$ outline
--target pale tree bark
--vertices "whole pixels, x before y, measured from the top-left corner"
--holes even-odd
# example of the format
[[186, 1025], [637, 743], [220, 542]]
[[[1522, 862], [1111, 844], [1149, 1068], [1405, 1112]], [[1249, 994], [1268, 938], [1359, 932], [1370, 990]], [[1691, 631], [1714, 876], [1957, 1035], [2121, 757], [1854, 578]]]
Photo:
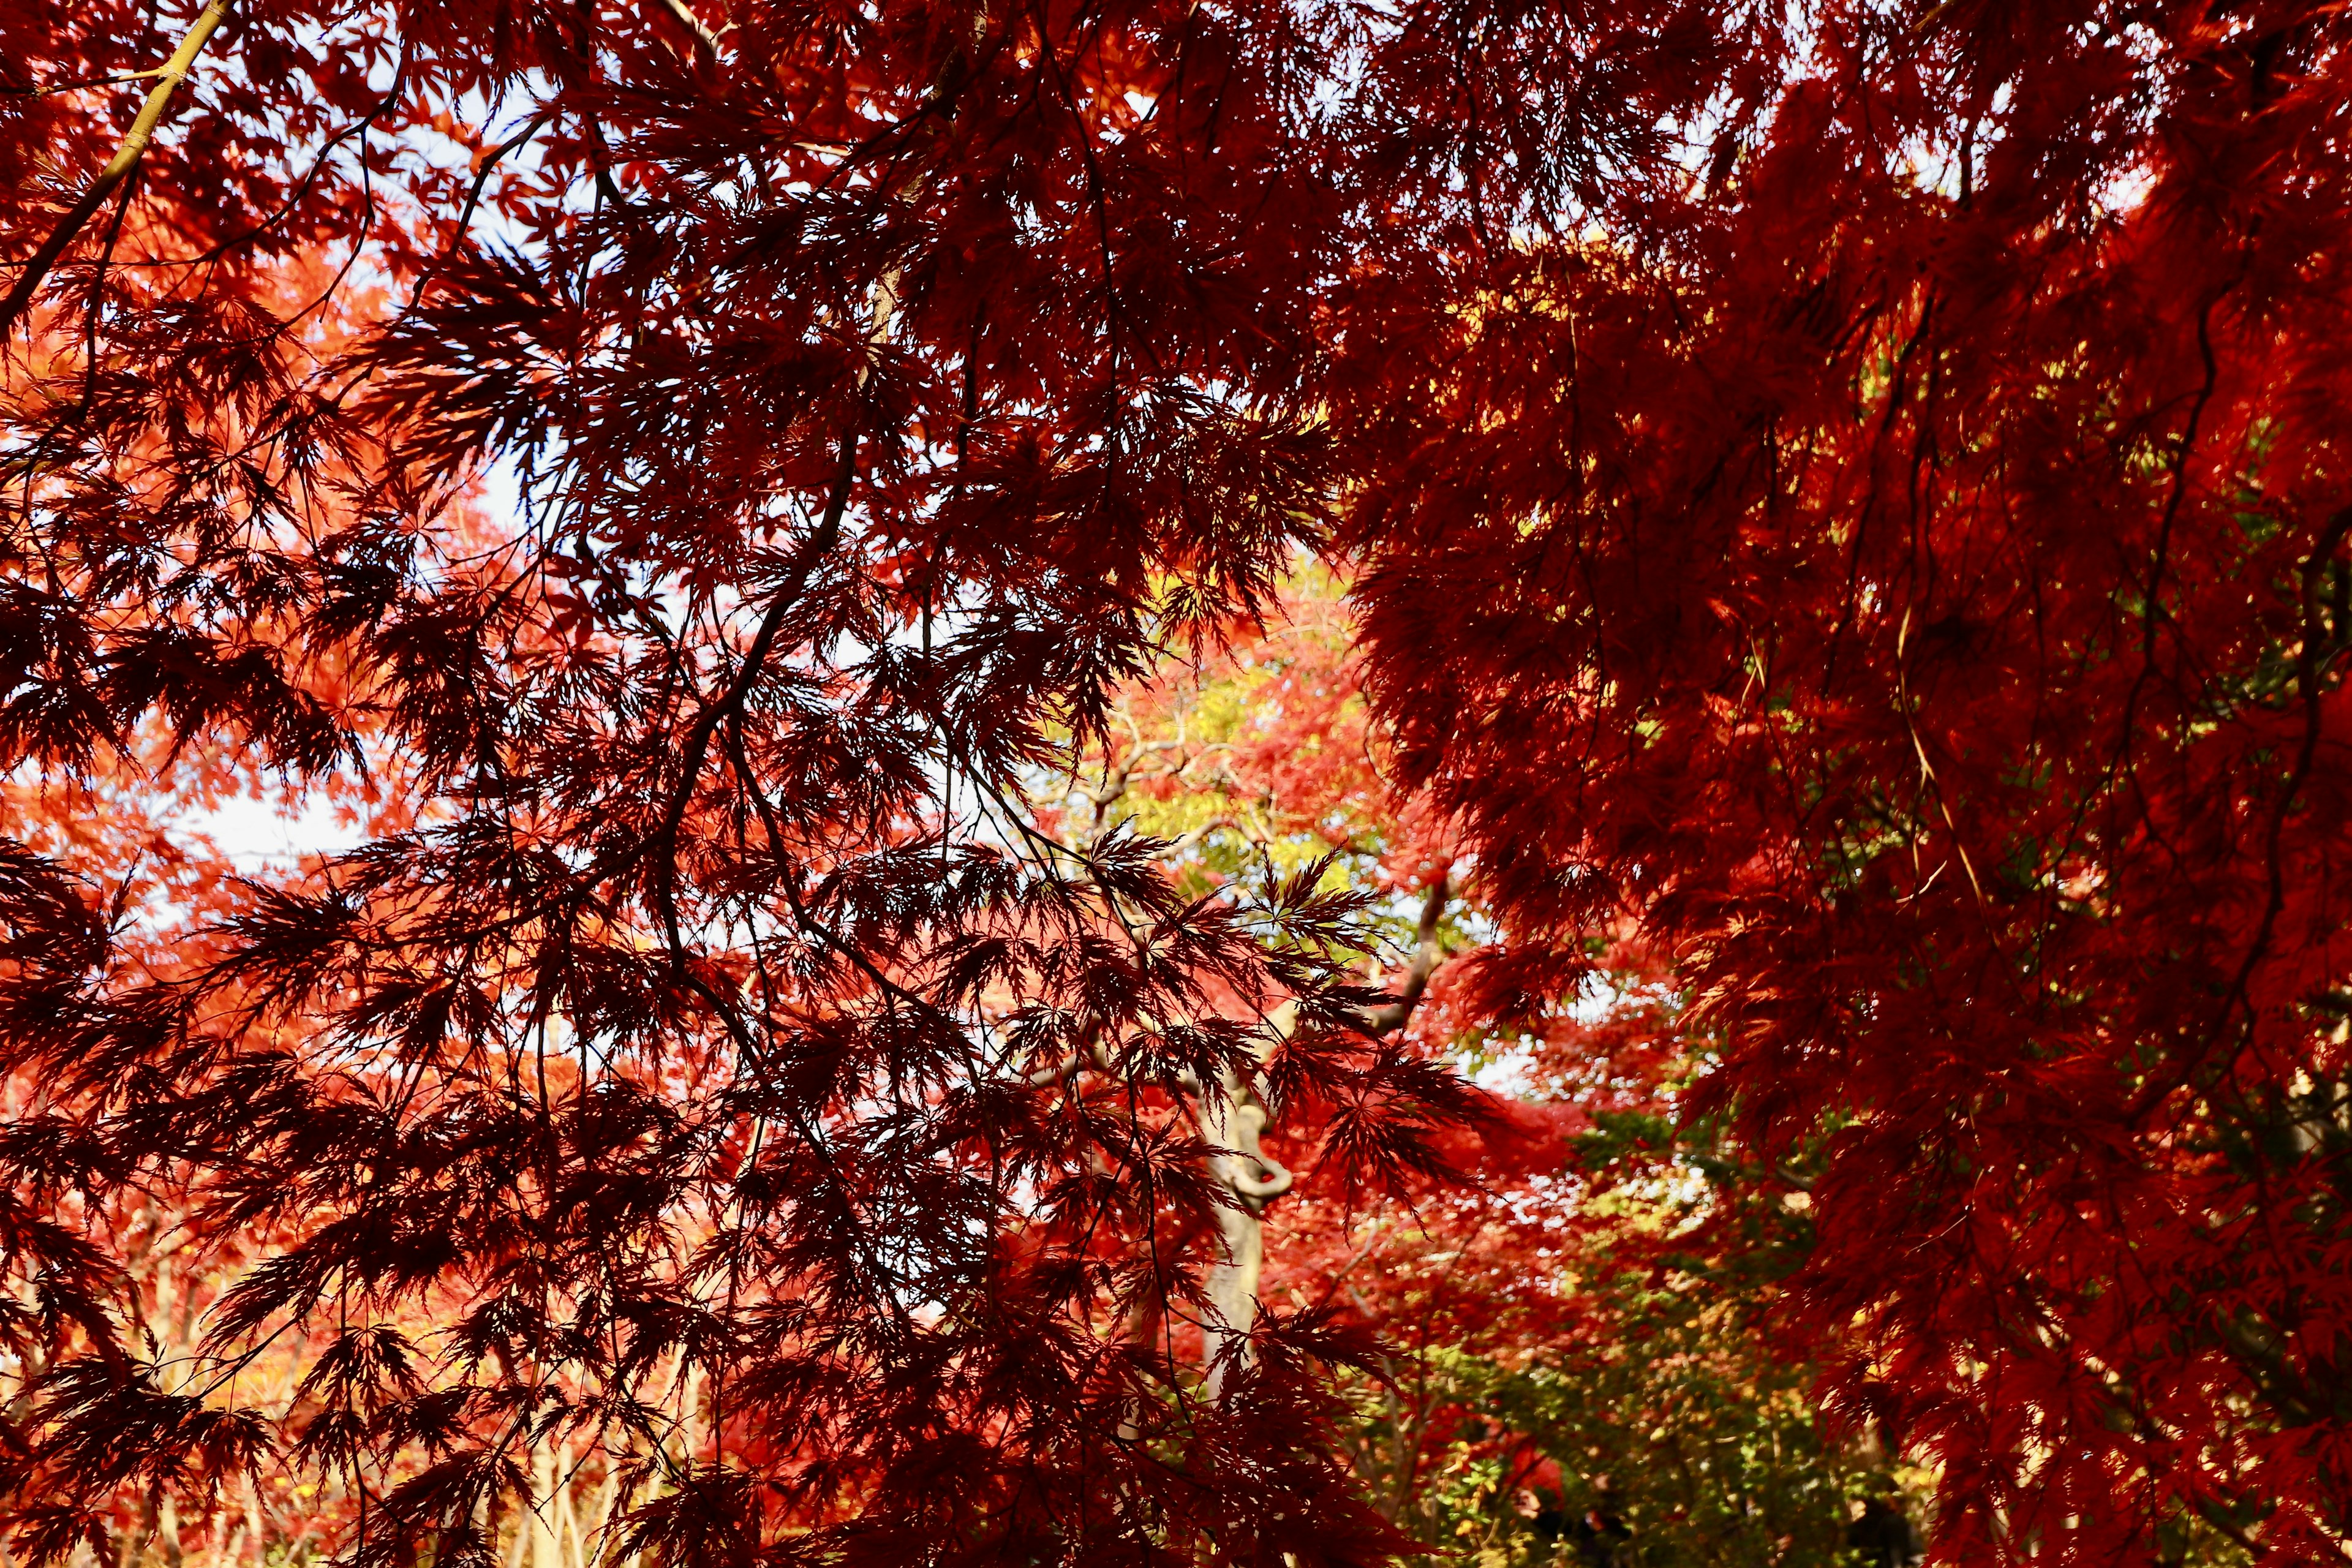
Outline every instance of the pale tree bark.
[[[1232, 1373], [1249, 1363], [1248, 1342], [1262, 1309], [1260, 1293], [1265, 1264], [1265, 1211], [1292, 1188], [1294, 1174], [1261, 1146], [1268, 1118], [1255, 1071], [1244, 1075], [1228, 1068], [1208, 1084], [1182, 1078], [1195, 1125], [1207, 1149], [1207, 1173], [1226, 1193], [1217, 1210], [1217, 1254], [1204, 1274], [1204, 1392], [1212, 1403], [1221, 1397]], [[1077, 793], [1090, 809], [1086, 838], [1097, 842], [1113, 827], [1112, 808], [1139, 780], [1138, 768], [1150, 758], [1160, 765], [1145, 778], [1181, 776], [1201, 754], [1222, 747], [1190, 748], [1181, 731], [1175, 739], [1146, 742], [1139, 731], [1125, 756], [1108, 761], [1098, 783]], [[1391, 1033], [1409, 1022], [1444, 952], [1439, 930], [1453, 890], [1448, 875], [1440, 874], [1425, 894], [1416, 930], [1416, 944], [1393, 1001], [1364, 1012], [1358, 1023], [1369, 1034]], [[1269, 1011], [1254, 1047], [1260, 1067], [1296, 1026], [1297, 1004], [1286, 1001]], [[1266, 840], [1229, 816], [1222, 816], [1181, 841], [1189, 844], [1219, 826], [1240, 833], [1263, 848]], [[1075, 1058], [1034, 1079], [1042, 1082], [1086, 1069], [1087, 1061]], [[1108, 1071], [1108, 1062], [1097, 1047], [1092, 1066]]]
[[562, 1560], [559, 1493], [562, 1487], [562, 1470], [555, 1444], [544, 1437], [532, 1446], [532, 1496], [530, 1521], [530, 1568], [568, 1568]]
[[570, 1555], [563, 1568], [586, 1568], [591, 1557], [591, 1543], [583, 1530], [580, 1515], [574, 1501], [573, 1488], [566, 1481], [559, 1481], [557, 1491], [562, 1530]]
[[[1264, 1210], [1292, 1188], [1293, 1173], [1263, 1150], [1259, 1138], [1266, 1124], [1265, 1110], [1239, 1076], [1229, 1069], [1212, 1084], [1201, 1085], [1194, 1098], [1196, 1125], [1209, 1149], [1209, 1173], [1231, 1195], [1217, 1212], [1220, 1256], [1210, 1267], [1204, 1283], [1210, 1313], [1204, 1326], [1207, 1394], [1213, 1401], [1220, 1396], [1228, 1370], [1245, 1363], [1247, 1337], [1256, 1322], [1264, 1260]], [[1295, 1026], [1297, 1006], [1285, 1002], [1270, 1016], [1259, 1059]]]
[[597, 1560], [604, 1530], [614, 1506], [622, 1462], [608, 1445], [603, 1449], [606, 1469], [585, 1520], [575, 1494], [580, 1462], [567, 1443], [544, 1437], [532, 1445], [530, 1507], [507, 1551], [506, 1568], [590, 1568]]

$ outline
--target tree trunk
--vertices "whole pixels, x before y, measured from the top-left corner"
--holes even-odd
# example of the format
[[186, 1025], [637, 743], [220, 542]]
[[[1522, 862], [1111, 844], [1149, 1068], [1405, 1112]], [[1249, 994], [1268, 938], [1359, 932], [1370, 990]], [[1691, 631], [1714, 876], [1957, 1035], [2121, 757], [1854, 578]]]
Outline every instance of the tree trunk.
[[560, 1467], [554, 1446], [543, 1438], [533, 1447], [533, 1481], [530, 1517], [528, 1528], [530, 1533], [530, 1568], [566, 1568], [562, 1557], [560, 1529], [561, 1513], [558, 1493], [562, 1486]]
[[[1265, 1110], [1253, 1100], [1248, 1085], [1228, 1068], [1214, 1082], [1202, 1084], [1197, 1096], [1196, 1123], [1210, 1149], [1209, 1172], [1232, 1195], [1216, 1212], [1221, 1254], [1206, 1273], [1205, 1283], [1209, 1311], [1203, 1325], [1207, 1397], [1220, 1398], [1229, 1373], [1247, 1364], [1247, 1339], [1256, 1321], [1264, 1258], [1263, 1208], [1292, 1185], [1292, 1173], [1263, 1151], [1259, 1139], [1266, 1121]], [[1295, 1026], [1296, 1005], [1286, 1002], [1269, 1019], [1269, 1035], [1258, 1047], [1262, 1057]]]

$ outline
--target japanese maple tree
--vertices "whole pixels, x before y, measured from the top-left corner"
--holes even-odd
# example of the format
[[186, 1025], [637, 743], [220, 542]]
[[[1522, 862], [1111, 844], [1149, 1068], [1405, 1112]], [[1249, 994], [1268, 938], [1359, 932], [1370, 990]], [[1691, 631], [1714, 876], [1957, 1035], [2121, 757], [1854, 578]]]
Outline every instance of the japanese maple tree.
[[[2349, 1555], [2339, 1389], [2344, 1100], [2339, 653], [2346, 641], [2346, 22], [2318, 4], [1387, 5], [1238, 0], [1026, 5], [106, 0], [0, 13], [0, 445], [6, 451], [0, 752], [35, 795], [0, 866], [7, 1351], [33, 1380], [0, 1459], [17, 1548], [50, 1559], [100, 1537], [125, 1495], [208, 1510], [236, 1472], [292, 1463], [335, 1478], [354, 1562], [483, 1562], [563, 1455], [606, 1489], [616, 1552], [658, 1562], [1377, 1560], [1402, 1541], [1348, 1481], [1321, 1363], [1372, 1353], [1360, 1339], [1243, 1290], [1257, 1209], [1290, 1171], [1261, 1124], [1324, 1136], [1316, 1180], [1366, 1193], [1433, 1168], [1470, 1101], [1405, 1019], [1431, 963], [1365, 976], [1373, 908], [1312, 868], [1196, 889], [1117, 820], [1039, 819], [1038, 781], [1113, 757], [1121, 686], [1260, 616], [1303, 547], [1348, 562], [1402, 799], [1427, 788], [1424, 952], [1465, 855], [1502, 940], [1450, 980], [1463, 1016], [1505, 1026], [1576, 994], [1602, 932], [1661, 964], [1721, 1058], [1704, 1092], [1748, 1170], [1810, 1180], [1815, 1241], [1784, 1322], [1833, 1348], [1832, 1409], [1940, 1462], [1952, 1553], [2148, 1555], [2182, 1510], [2254, 1552]], [[150, 868], [70, 820], [81, 802], [253, 780], [385, 802], [365, 847], [250, 885]], [[223, 1270], [193, 1345], [147, 1342], [126, 1268], [165, 1224]], [[244, 1370], [290, 1356], [291, 1413], [241, 1403]]]
[[[1164, 1109], [1258, 1071], [1275, 1007], [1303, 1044], [1286, 1081], [1421, 1119], [1352, 1030], [1370, 993], [1333, 966], [1348, 910], [1305, 881], [1247, 907], [1188, 902], [1130, 838], [1050, 842], [1011, 794], [1105, 721], [1110, 684], [1253, 604], [1327, 517], [1332, 461], [1311, 402], [1316, 293], [1345, 268], [1350, 193], [1308, 149], [1338, 116], [1318, 69], [1345, 17], [1163, 6], [1118, 13], [497, 10], [261, 4], [169, 19], [138, 5], [6, 22], [10, 100], [10, 539], [4, 743], [11, 765], [65, 781], [208, 752], [299, 781], [374, 780], [407, 808], [363, 849], [154, 917], [145, 942], [86, 857], [13, 853], [5, 865], [13, 1352], [39, 1374], [14, 1418], [5, 1478], [16, 1548], [43, 1559], [100, 1545], [126, 1492], [205, 1512], [239, 1470], [303, 1466], [340, 1489], [339, 1550], [359, 1563], [488, 1561], [551, 1452], [593, 1465], [618, 1493], [609, 1550], [652, 1562], [1377, 1557], [1393, 1534], [1347, 1487], [1307, 1358], [1344, 1350], [1313, 1324], [1255, 1319], [1211, 1397], [1130, 1321], [1136, 1301], [1185, 1296], [1155, 1265], [1160, 1213], [1222, 1213], [1199, 1131]], [[141, 1194], [243, 1267], [185, 1352], [139, 1334], [113, 1215]], [[252, 1405], [248, 1367], [302, 1345], [293, 1408]], [[518, 498], [486, 522], [466, 501], [486, 474]]]
[[1559, 994], [1590, 964], [1587, 936], [1630, 918], [1721, 1047], [1700, 1104], [1728, 1115], [1751, 1167], [1809, 1179], [1814, 1250], [1790, 1285], [1796, 1324], [1833, 1352], [1832, 1410], [1941, 1464], [1941, 1549], [1958, 1559], [2149, 1560], [2184, 1518], [2276, 1562], [2352, 1556], [2352, 1476], [2344, 1442], [2347, 1229], [2346, 648], [2352, 646], [2346, 235], [2352, 232], [2352, 58], [2341, 13], [2317, 6], [1817, 6], [1691, 40], [1725, 93], [1679, 184], [1628, 179], [1610, 157], [1578, 174], [1582, 233], [1458, 248], [1360, 297], [1381, 326], [1337, 420], [1367, 468], [1345, 531], [1367, 554], [1360, 595], [1376, 706], [1395, 723], [1402, 767], [1459, 819], [1517, 953], [1488, 973], [1493, 1007]]

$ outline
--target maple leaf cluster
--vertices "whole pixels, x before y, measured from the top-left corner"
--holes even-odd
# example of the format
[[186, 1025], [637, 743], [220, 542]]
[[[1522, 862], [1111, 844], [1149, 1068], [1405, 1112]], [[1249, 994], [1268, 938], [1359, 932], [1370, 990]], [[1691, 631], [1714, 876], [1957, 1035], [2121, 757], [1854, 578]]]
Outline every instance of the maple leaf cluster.
[[[1830, 1417], [1936, 1464], [1939, 1552], [2150, 1561], [2179, 1521], [2277, 1561], [2352, 1555], [2343, 1358], [2347, 1104], [2343, 654], [2352, 643], [2350, 38], [2326, 5], [1557, 3], [1126, 0], [1102, 5], [96, 0], [64, 16], [0, 11], [0, 1352], [16, 1384], [0, 1462], [13, 1549], [51, 1562], [133, 1533], [257, 1552], [257, 1477], [311, 1489], [320, 1544], [359, 1564], [487, 1563], [580, 1489], [612, 1554], [650, 1563], [1378, 1562], [1410, 1543], [1350, 1479], [1335, 1369], [1383, 1354], [1327, 1310], [1260, 1291], [1261, 1247], [1298, 1165], [1343, 1206], [1425, 1190], [1510, 1141], [1453, 1068], [1464, 1035], [1530, 1033], [1570, 1078], [1605, 1052], [1559, 1019], [1607, 963], [1661, 988], [1648, 1062], [1706, 1062], [1670, 1105], [1731, 1173], [1708, 1246], [1760, 1247], [1755, 1183], [1809, 1199], [1769, 1331], [1822, 1356]], [[1307, 552], [1340, 564], [1365, 662], [1194, 752], [1162, 671], [1266, 622]], [[341, 805], [364, 842], [244, 881], [202, 847], [205, 808], [253, 790]]]

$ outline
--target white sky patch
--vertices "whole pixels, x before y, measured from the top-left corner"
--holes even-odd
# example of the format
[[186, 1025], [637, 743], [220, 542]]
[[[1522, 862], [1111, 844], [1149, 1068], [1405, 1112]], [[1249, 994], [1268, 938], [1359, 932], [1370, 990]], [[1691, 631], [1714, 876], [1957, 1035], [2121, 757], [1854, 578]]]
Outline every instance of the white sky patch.
[[242, 795], [225, 800], [210, 809], [192, 809], [182, 819], [186, 826], [208, 837], [241, 874], [248, 876], [297, 869], [305, 858], [350, 850], [367, 842], [369, 836], [362, 823], [346, 820], [332, 801], [319, 795], [308, 796], [290, 813], [282, 800]]
[[1464, 1074], [1481, 1089], [1494, 1094], [1517, 1098], [1530, 1098], [1538, 1089], [1533, 1077], [1534, 1053], [1529, 1045], [1521, 1042], [1484, 1057], [1465, 1053], [1460, 1063]]

